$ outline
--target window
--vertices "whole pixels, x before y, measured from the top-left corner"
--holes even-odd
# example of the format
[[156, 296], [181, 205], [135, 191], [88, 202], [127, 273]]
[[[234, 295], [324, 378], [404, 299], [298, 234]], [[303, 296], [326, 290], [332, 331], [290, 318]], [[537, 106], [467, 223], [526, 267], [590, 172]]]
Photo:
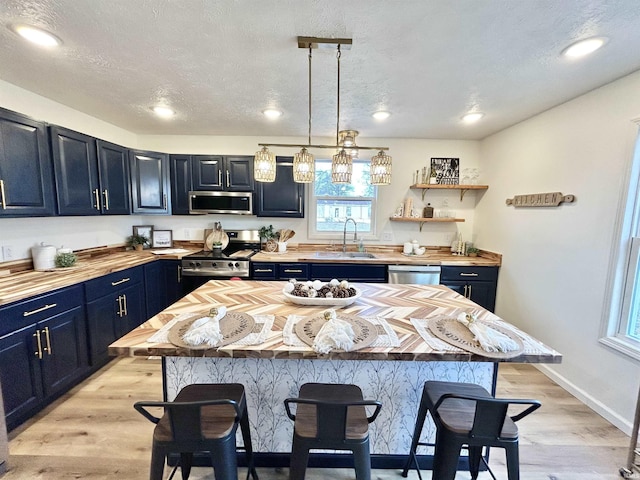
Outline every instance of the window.
[[[357, 224], [357, 234], [369, 237], [375, 236], [375, 210], [377, 191], [376, 187], [370, 184], [369, 162], [354, 160], [353, 165], [352, 184], [332, 184], [331, 179], [331, 160], [316, 160], [316, 169], [315, 180], [310, 189], [310, 200], [309, 237], [318, 238], [336, 238], [338, 234], [342, 235], [346, 218], [353, 218]], [[349, 226], [349, 233], [353, 227]]]
[[602, 342], [635, 358], [640, 359], [640, 135], [636, 140], [636, 148], [628, 177], [630, 180], [627, 191], [622, 193], [621, 205], [623, 205], [624, 213], [620, 223], [620, 232], [617, 252], [610, 268], [610, 305], [605, 317]]

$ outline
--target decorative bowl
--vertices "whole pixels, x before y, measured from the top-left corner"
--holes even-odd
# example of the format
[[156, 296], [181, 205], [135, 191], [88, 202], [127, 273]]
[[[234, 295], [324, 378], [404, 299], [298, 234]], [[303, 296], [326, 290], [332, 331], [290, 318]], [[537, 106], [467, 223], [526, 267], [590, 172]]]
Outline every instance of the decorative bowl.
[[341, 298], [308, 297], [301, 297], [293, 295], [284, 291], [282, 293], [289, 302], [300, 305], [313, 306], [322, 306], [329, 307], [333, 306], [344, 307], [353, 304], [362, 294], [361, 290], [354, 287], [357, 294], [351, 297]]

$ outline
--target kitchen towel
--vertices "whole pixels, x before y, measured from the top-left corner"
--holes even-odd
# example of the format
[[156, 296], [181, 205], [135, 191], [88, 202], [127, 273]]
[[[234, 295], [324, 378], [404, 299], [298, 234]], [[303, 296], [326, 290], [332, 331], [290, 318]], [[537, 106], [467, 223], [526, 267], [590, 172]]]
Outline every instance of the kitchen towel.
[[[363, 318], [375, 325], [378, 331], [378, 336], [370, 346], [371, 347], [385, 348], [400, 347], [400, 342], [396, 333], [384, 317], [374, 316]], [[283, 341], [284, 345], [311, 348], [296, 336], [294, 327], [296, 323], [304, 318], [304, 316], [296, 315], [288, 315], [287, 320], [283, 329]]]
[[327, 321], [319, 330], [313, 342], [312, 348], [318, 353], [325, 354], [333, 350], [338, 349], [345, 351], [353, 350], [355, 334], [351, 325], [347, 322], [338, 318], [334, 309], [324, 311], [324, 316]]
[[181, 338], [187, 345], [197, 346], [205, 344], [214, 347], [221, 343], [223, 339], [223, 334], [221, 333], [219, 321], [227, 314], [227, 308], [222, 306], [212, 308], [209, 315], [195, 320]]
[[477, 321], [477, 315], [467, 312], [461, 312], [455, 319], [470, 330], [473, 334], [475, 339], [485, 351], [493, 353], [504, 352], [511, 352], [520, 349], [520, 346], [513, 340], [506, 335], [492, 328], [488, 325]]

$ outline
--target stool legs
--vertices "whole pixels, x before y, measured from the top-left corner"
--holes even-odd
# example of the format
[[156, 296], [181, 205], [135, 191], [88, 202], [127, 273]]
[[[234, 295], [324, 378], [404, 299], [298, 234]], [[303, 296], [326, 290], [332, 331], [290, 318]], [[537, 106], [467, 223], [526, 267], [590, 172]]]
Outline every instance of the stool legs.
[[304, 480], [306, 470], [308, 462], [309, 452], [309, 448], [305, 445], [303, 445], [304, 442], [298, 439], [294, 435], [290, 460], [289, 480]]
[[458, 461], [462, 445], [460, 441], [445, 433], [438, 431], [436, 435], [436, 445], [434, 454], [432, 476], [432, 480], [454, 480], [456, 474]]
[[505, 447], [506, 459], [508, 475], [508, 480], [519, 480], [519, 460], [518, 443], [516, 442], [512, 444]]
[[469, 454], [468, 455], [469, 471], [471, 475], [472, 480], [477, 480], [479, 473], [479, 467], [481, 460], [482, 450], [482, 446], [469, 446], [468, 449]]
[[224, 441], [220, 443], [218, 448], [214, 449], [210, 453], [216, 480], [237, 480], [237, 467], [236, 444], [235, 435], [229, 435]]
[[245, 406], [244, 413], [240, 420], [240, 424], [243, 440], [244, 445], [246, 453], [247, 465], [247, 480], [250, 474], [254, 480], [258, 480], [258, 476], [254, 464], [254, 459], [250, 431], [249, 419], [247, 414], [246, 405]]
[[423, 390], [415, 425], [409, 454], [402, 473], [403, 478], [408, 476], [408, 471], [411, 465], [411, 461], [414, 460], [416, 464], [416, 468], [419, 474], [419, 467], [416, 454], [417, 448], [424, 424], [425, 423], [428, 411], [427, 402], [427, 397]]
[[368, 441], [360, 445], [353, 447], [354, 462], [356, 475], [356, 480], [371, 480], [371, 467], [369, 445]]

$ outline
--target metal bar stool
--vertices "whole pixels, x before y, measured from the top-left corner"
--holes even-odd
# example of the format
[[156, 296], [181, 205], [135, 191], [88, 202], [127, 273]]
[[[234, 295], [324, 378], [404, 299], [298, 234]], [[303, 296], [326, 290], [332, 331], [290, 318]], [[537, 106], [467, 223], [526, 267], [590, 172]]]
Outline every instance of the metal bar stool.
[[[472, 480], [477, 479], [481, 459], [494, 480], [496, 478], [482, 455], [482, 448], [491, 446], [504, 448], [506, 453], [508, 480], [519, 480], [518, 429], [515, 423], [540, 407], [541, 403], [535, 400], [496, 399], [485, 389], [476, 384], [433, 381], [427, 381], [424, 386], [410, 450], [402, 475], [406, 478], [412, 462], [414, 462], [420, 479], [422, 479], [416, 455], [417, 446], [435, 446], [432, 474], [434, 480], [454, 480], [461, 448], [466, 445], [469, 453], [468, 462]], [[430, 412], [436, 427], [436, 444], [418, 442], [428, 412]], [[519, 414], [509, 417], [507, 412], [509, 405], [529, 406]]]
[[[308, 383], [301, 386], [298, 398], [289, 398], [284, 401], [288, 417], [295, 422], [289, 475], [289, 480], [304, 480], [310, 449], [324, 449], [349, 450], [353, 452], [357, 480], [370, 480], [371, 472], [368, 424], [374, 421], [379, 414], [382, 404], [378, 401], [364, 400], [361, 389], [357, 385]], [[367, 417], [366, 406], [376, 407], [373, 414]], [[298, 404], [294, 415], [291, 410], [290, 404]]]
[[[187, 480], [191, 470], [192, 459], [195, 452], [210, 452], [216, 480], [237, 480], [236, 431], [239, 423], [241, 429], [247, 460], [247, 479], [252, 475], [254, 480], [258, 480], [254, 464], [244, 387], [240, 384], [193, 384], [185, 387], [180, 391], [173, 402], [136, 402], [134, 408], [156, 425], [153, 436], [150, 480], [162, 480], [166, 456], [170, 453], [179, 453], [181, 470], [183, 480]], [[148, 407], [164, 407], [163, 417], [156, 417], [147, 410]], [[171, 474], [170, 479], [175, 473], [177, 465]]]

